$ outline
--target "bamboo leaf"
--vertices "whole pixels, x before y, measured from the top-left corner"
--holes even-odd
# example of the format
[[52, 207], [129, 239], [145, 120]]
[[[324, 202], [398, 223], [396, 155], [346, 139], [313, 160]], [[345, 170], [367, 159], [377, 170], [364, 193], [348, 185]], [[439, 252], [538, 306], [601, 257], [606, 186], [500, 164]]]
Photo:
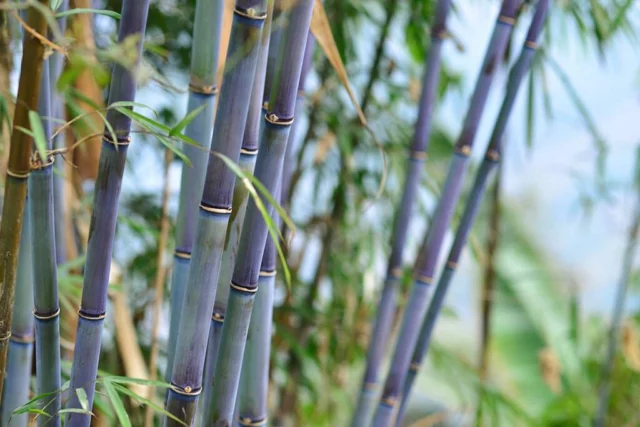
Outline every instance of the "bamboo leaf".
[[170, 384], [161, 381], [141, 379], [137, 378], [132, 378], [120, 376], [105, 375], [102, 378], [103, 381], [107, 381], [116, 384], [127, 384], [125, 385], [135, 384], [148, 386], [152, 386], [157, 388], [161, 388], [165, 389], [170, 387]]
[[67, 408], [59, 411], [58, 410], [58, 414], [75, 413], [94, 416], [92, 415], [95, 415], [90, 411], [82, 409], [74, 408]]
[[83, 14], [93, 14], [107, 16], [117, 20], [121, 20], [121, 15], [116, 12], [108, 10], [93, 9], [87, 8], [73, 8], [75, 9], [70, 9], [66, 11], [56, 13], [55, 16], [57, 18], [67, 17], [69, 16]]
[[159, 139], [161, 143], [165, 146], [188, 165], [191, 165], [189, 158], [164, 136], [154, 131], [154, 127], [170, 134], [171, 128], [161, 123], [126, 108], [118, 107], [117, 110], [127, 116], [150, 132]]
[[79, 402], [82, 408], [85, 412], [85, 414], [88, 410], [89, 405], [88, 404], [88, 397], [86, 392], [83, 388], [79, 388], [75, 390], [75, 392], [79, 400]]
[[198, 116], [198, 114], [208, 106], [202, 104], [201, 106], [188, 113], [184, 118], [169, 131], [169, 136], [173, 137], [177, 135], [182, 132], [182, 130]]
[[182, 421], [166, 410], [162, 407], [155, 404], [155, 403], [148, 399], [133, 392], [127, 388], [114, 383], [114, 386], [119, 392], [128, 396], [144, 404], [149, 406], [159, 413], [183, 425], [187, 425]]
[[313, 13], [311, 23], [311, 31], [315, 37], [318, 43], [324, 52], [346, 90], [356, 110], [360, 121], [363, 126], [367, 126], [367, 121], [363, 111], [361, 109], [359, 103], [351, 86], [347, 72], [339, 52], [334, 38], [331, 29], [324, 7], [321, 0], [315, 0]]
[[126, 427], [131, 427], [131, 422], [127, 413], [125, 409], [124, 405], [113, 384], [109, 380], [102, 381], [110, 401], [115, 411], [119, 421], [120, 425]]
[[280, 242], [283, 239], [279, 229], [276, 225], [261, 199], [258, 193], [258, 190], [278, 212], [285, 223], [294, 233], [295, 227], [292, 221], [286, 212], [276, 201], [269, 192], [257, 178], [251, 174], [245, 173], [240, 167], [227, 157], [219, 153], [213, 153], [217, 156], [222, 159], [227, 166], [233, 171], [235, 175], [241, 179], [251, 195], [267, 226], [270, 235], [275, 245], [285, 276], [285, 282], [289, 287], [291, 283], [291, 275]]
[[36, 111], [29, 111], [29, 120], [31, 128], [32, 134], [33, 139], [42, 161], [46, 162], [47, 157], [46, 148], [46, 139], [43, 126], [40, 117]]

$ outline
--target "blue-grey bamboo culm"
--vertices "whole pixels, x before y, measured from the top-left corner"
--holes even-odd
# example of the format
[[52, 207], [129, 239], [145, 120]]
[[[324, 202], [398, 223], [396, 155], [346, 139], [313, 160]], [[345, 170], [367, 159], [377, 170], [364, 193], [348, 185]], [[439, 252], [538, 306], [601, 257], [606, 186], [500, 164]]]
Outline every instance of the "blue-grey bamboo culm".
[[[202, 390], [202, 381], [209, 330], [201, 325], [208, 325], [212, 315], [228, 223], [233, 213], [233, 194], [236, 176], [218, 154], [222, 154], [235, 163], [239, 161], [242, 142], [246, 124], [254, 77], [260, 48], [260, 39], [266, 15], [266, 0], [237, 0], [235, 6], [224, 83], [221, 89], [205, 180], [199, 211], [191, 261], [188, 273], [178, 332], [169, 393], [166, 407], [169, 412], [189, 425], [193, 422], [199, 396]], [[181, 425], [175, 421], [165, 416], [165, 425]]]
[[[90, 408], [92, 408], [101, 342], [102, 328], [106, 314], [107, 296], [119, 197], [128, 147], [130, 140], [131, 118], [115, 109], [110, 109], [107, 114], [107, 120], [115, 134], [115, 138], [107, 128], [103, 137], [98, 173], [94, 192], [93, 211], [90, 226], [82, 295], [77, 334], [71, 377], [71, 390], [67, 408], [82, 409], [81, 404], [74, 390], [81, 388], [85, 390]], [[123, 0], [118, 38], [119, 42], [132, 35], [138, 34], [141, 38], [137, 41], [135, 66], [139, 65], [142, 53], [143, 42], [150, 0]], [[109, 93], [109, 104], [121, 101], [133, 102], [136, 92], [136, 84], [135, 73], [119, 64], [114, 64]], [[66, 427], [86, 427], [90, 425], [91, 415], [82, 413], [69, 413], [66, 417]]]
[[438, 258], [444, 237], [450, 223], [458, 200], [465, 174], [469, 157], [498, 63], [503, 55], [514, 24], [515, 14], [521, 2], [520, 0], [504, 0], [502, 4], [470, 103], [449, 169], [440, 200], [437, 205], [433, 220], [416, 261], [414, 269], [414, 283], [405, 313], [401, 329], [392, 359], [391, 365], [373, 423], [374, 427], [388, 427], [393, 425], [394, 416], [398, 408], [405, 377], [427, 307], [428, 296], [431, 288]]
[[203, 191], [208, 158], [205, 152], [210, 149], [215, 103], [217, 91], [216, 81], [219, 58], [219, 44], [224, 4], [224, 0], [197, 0], [196, 5], [194, 30], [192, 40], [191, 76], [189, 87], [188, 111], [193, 111], [199, 108], [203, 109], [193, 121], [189, 123], [185, 129], [185, 135], [202, 146], [196, 147], [184, 143], [183, 151], [190, 161], [192, 166], [183, 165], [181, 181], [179, 206], [176, 224], [176, 245], [171, 283], [171, 309], [166, 380], [170, 381], [175, 351], [179, 322], [197, 221], [197, 207]]
[[[226, 320], [223, 327], [220, 349], [216, 365], [214, 387], [212, 397], [215, 407], [211, 417], [205, 421], [208, 426], [228, 426], [232, 424], [236, 397], [253, 304], [258, 287], [260, 269], [268, 233], [267, 225], [254, 201], [250, 199], [241, 233], [237, 260], [231, 281]], [[299, 0], [287, 13], [287, 18], [279, 48], [276, 68], [262, 134], [259, 152], [254, 174], [271, 194], [275, 194], [279, 186], [283, 161], [290, 130], [294, 117], [296, 94], [301, 72], [307, 38], [314, 4], [313, 0]], [[257, 425], [262, 425], [265, 420], [250, 420]]]
[[0, 413], [0, 425], [11, 427], [27, 427], [29, 414], [12, 415], [13, 411], [29, 400], [29, 388], [31, 376], [34, 333], [34, 318], [32, 314], [34, 289], [32, 278], [32, 263], [29, 205], [27, 200], [22, 228], [16, 284], [16, 291], [11, 329], [11, 337], [9, 343], [7, 369]]
[[[217, 288], [210, 329], [205, 363], [202, 396], [199, 403], [199, 413], [202, 418], [206, 419], [211, 407], [209, 402], [213, 386], [215, 367], [226, 310], [229, 292], [227, 286], [231, 279], [236, 259], [240, 233], [244, 220], [249, 193], [245, 183], [240, 180], [236, 180], [234, 189], [232, 207], [232, 215], [229, 222], [225, 239], [220, 273]], [[262, 115], [262, 99], [265, 86], [265, 76], [268, 52], [270, 45], [271, 25], [274, 2], [269, 2], [266, 19], [262, 32], [259, 55], [253, 82], [251, 97], [240, 154], [239, 166], [246, 174], [253, 174], [258, 150], [260, 127]]]
[[483, 159], [475, 180], [448, 256], [444, 270], [440, 277], [427, 311], [404, 383], [402, 397], [402, 401], [395, 425], [399, 426], [402, 420], [406, 403], [412, 389], [413, 383], [428, 349], [432, 333], [461, 254], [483, 198], [486, 186], [490, 180], [501, 157], [504, 143], [503, 136], [510, 116], [522, 81], [529, 71], [548, 10], [549, 0], [539, 0], [524, 45], [517, 61], [510, 72], [507, 84], [507, 90]]
[[391, 253], [388, 261], [386, 278], [376, 313], [374, 328], [370, 339], [362, 388], [351, 426], [369, 425], [378, 395], [378, 380], [380, 367], [387, 347], [393, 317], [396, 307], [397, 293], [403, 265], [403, 254], [411, 216], [426, 157], [431, 129], [431, 122], [440, 74], [442, 49], [443, 43], [447, 33], [446, 22], [451, 6], [451, 0], [438, 0], [431, 32], [431, 42], [425, 62], [425, 69], [418, 115], [413, 141], [410, 148], [407, 170], [401, 203], [396, 215], [395, 226], [393, 232]]
[[[31, 236], [39, 236], [32, 246], [34, 293], [34, 313], [36, 329], [36, 394], [53, 393], [61, 388], [60, 357], [59, 303], [58, 299], [57, 268], [54, 216], [54, 190], [53, 171], [54, 157], [50, 156], [43, 160], [35, 149], [32, 158], [32, 170], [28, 183]], [[50, 70], [46, 65], [42, 71], [39, 105], [39, 113], [42, 118], [45, 138], [47, 142], [46, 149], [51, 150], [51, 103]], [[42, 409], [49, 415], [38, 417], [38, 425], [60, 426], [61, 421], [58, 414], [61, 404], [60, 394], [54, 394], [52, 397], [41, 402]]]

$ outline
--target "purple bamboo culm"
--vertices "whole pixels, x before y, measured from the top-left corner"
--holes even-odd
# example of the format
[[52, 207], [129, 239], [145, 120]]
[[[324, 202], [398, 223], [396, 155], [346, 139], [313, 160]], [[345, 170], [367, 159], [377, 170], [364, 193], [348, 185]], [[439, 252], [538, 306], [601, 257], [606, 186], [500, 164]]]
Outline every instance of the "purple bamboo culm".
[[[115, 133], [117, 140], [113, 141], [110, 132], [105, 129], [94, 195], [93, 212], [90, 226], [82, 297], [71, 377], [70, 397], [66, 408], [81, 410], [82, 406], [75, 390], [81, 388], [85, 389], [90, 409], [93, 403], [103, 324], [106, 313], [107, 293], [119, 198], [127, 151], [130, 138], [131, 119], [115, 109], [110, 109], [107, 114], [107, 119]], [[137, 34], [141, 36], [137, 44], [136, 66], [140, 63], [149, 4], [150, 0], [124, 0], [123, 4], [118, 38], [119, 42], [132, 35]], [[121, 101], [134, 101], [136, 89], [135, 73], [116, 63], [113, 68], [109, 96], [109, 104]], [[91, 414], [67, 413], [66, 427], [84, 427], [89, 425]]]
[[[220, 349], [215, 374], [216, 380], [212, 397], [215, 404], [215, 409], [210, 419], [205, 420], [208, 426], [231, 426], [249, 324], [268, 232], [266, 223], [254, 201], [250, 199], [241, 235], [238, 256], [232, 279], [227, 314], [223, 328]], [[290, 129], [294, 116], [296, 93], [300, 77], [305, 46], [313, 8], [313, 0], [299, 0], [289, 12], [287, 24], [283, 32], [267, 115], [265, 119], [260, 148], [255, 170], [255, 175], [272, 195], [277, 190]]]
[[539, 37], [547, 15], [549, 0], [539, 0], [522, 50], [509, 75], [506, 93], [481, 165], [475, 180], [453, 243], [450, 250], [445, 268], [439, 280], [433, 297], [430, 302], [404, 383], [401, 404], [396, 420], [396, 427], [400, 426], [413, 383], [428, 349], [432, 332], [434, 328], [448, 289], [474, 221], [477, 215], [486, 187], [502, 155], [502, 146], [505, 130], [522, 81], [530, 69]]
[[406, 242], [407, 234], [419, 183], [421, 179], [429, 141], [433, 112], [440, 74], [443, 41], [446, 35], [446, 22], [451, 6], [451, 0], [438, 0], [431, 32], [431, 44], [426, 58], [418, 116], [413, 139], [410, 150], [404, 188], [400, 206], [397, 212], [392, 240], [392, 248], [387, 268], [387, 274], [378, 306], [372, 335], [370, 339], [367, 357], [367, 362], [358, 404], [352, 422], [352, 427], [369, 424], [377, 394], [379, 370], [388, 343], [392, 320], [397, 303], [397, 293], [403, 265], [403, 252]]
[[[190, 425], [194, 420], [197, 402], [201, 392], [209, 328], [202, 325], [209, 325], [212, 316], [226, 234], [229, 221], [233, 213], [233, 196], [236, 176], [219, 155], [223, 155], [236, 164], [239, 160], [243, 136], [245, 129], [253, 84], [260, 48], [260, 38], [266, 15], [266, 0], [236, 0], [224, 80], [220, 93], [205, 180], [199, 211], [197, 225], [177, 335], [177, 345], [173, 365], [171, 382], [166, 405], [167, 411], [180, 420]], [[165, 417], [164, 426], [183, 425], [173, 419]]]
[[499, 62], [503, 56], [515, 19], [515, 14], [521, 2], [520, 0], [504, 0], [483, 62], [463, 125], [463, 129], [455, 147], [455, 151], [438, 205], [433, 220], [419, 254], [414, 269], [415, 275], [413, 288], [404, 317], [402, 326], [373, 425], [377, 427], [387, 427], [392, 425], [395, 412], [400, 398], [405, 377], [426, 310], [428, 298], [443, 240], [452, 218], [459, 196], [467, 167], [467, 163], [496, 70]]

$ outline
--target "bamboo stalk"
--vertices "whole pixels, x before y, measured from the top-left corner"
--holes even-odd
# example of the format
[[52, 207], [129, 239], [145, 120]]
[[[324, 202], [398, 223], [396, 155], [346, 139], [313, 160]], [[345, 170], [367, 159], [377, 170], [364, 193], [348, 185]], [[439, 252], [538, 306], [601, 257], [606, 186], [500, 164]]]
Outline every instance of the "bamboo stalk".
[[33, 293], [31, 239], [29, 215], [25, 211], [18, 261], [17, 284], [11, 330], [12, 334], [9, 344], [7, 368], [2, 406], [0, 412], [0, 425], [11, 427], [26, 427], [28, 422], [28, 413], [12, 416], [13, 411], [27, 402], [29, 398], [34, 335], [34, 319], [31, 312], [33, 307]]
[[460, 136], [456, 144], [455, 151], [438, 205], [431, 225], [416, 261], [414, 285], [404, 317], [402, 326], [378, 408], [373, 423], [374, 427], [386, 427], [392, 425], [396, 409], [400, 399], [405, 376], [410, 364], [410, 360], [419, 332], [418, 326], [422, 323], [427, 307], [428, 295], [430, 291], [440, 250], [458, 200], [467, 167], [467, 163], [497, 66], [503, 54], [514, 23], [514, 17], [521, 0], [504, 0], [486, 53]]
[[191, 162], [191, 167], [183, 166], [182, 173], [178, 213], [176, 224], [176, 245], [171, 282], [171, 309], [166, 380], [170, 382], [177, 340], [178, 330], [190, 260], [196, 230], [198, 201], [202, 196], [208, 157], [202, 152], [210, 150], [217, 90], [216, 87], [224, 0], [198, 0], [196, 5], [191, 64], [191, 75], [188, 110], [192, 111], [198, 107], [204, 110], [185, 128], [185, 134], [201, 146], [197, 147], [186, 144], [182, 147], [184, 152]]
[[[13, 123], [13, 128], [4, 194], [0, 230], [0, 382], [0, 404], [4, 379], [8, 345], [11, 335], [11, 320], [12, 316], [19, 248], [27, 188], [27, 179], [29, 175], [32, 137], [19, 130], [20, 127], [30, 129], [29, 112], [37, 108], [45, 48], [41, 42], [34, 37], [25, 35], [23, 42], [23, 54], [20, 79]], [[34, 7], [28, 7], [27, 12], [27, 24], [40, 35], [46, 34], [46, 17]], [[48, 0], [39, 0], [43, 7], [47, 7]]]
[[[618, 343], [626, 298], [630, 284], [634, 261], [640, 236], [640, 173], [636, 177], [635, 185], [638, 197], [633, 219], [629, 228], [628, 237], [624, 254], [621, 275], [617, 288], [613, 312], [612, 311], [611, 325], [608, 338], [605, 359], [602, 365], [601, 372], [600, 384], [598, 392], [598, 403], [596, 413], [594, 419], [594, 427], [604, 427], [609, 403], [611, 388], [611, 379], [615, 358], [616, 348]], [[636, 171], [640, 171], [640, 148], [637, 151]]]
[[[298, 143], [301, 120], [295, 120], [290, 133], [285, 154], [285, 160], [283, 165], [281, 189], [280, 201], [285, 209], [289, 208], [288, 203], [293, 171], [295, 166], [295, 159], [299, 150]], [[316, 42], [315, 38], [311, 32], [308, 33], [302, 69], [298, 87], [295, 117], [299, 118], [304, 114], [306, 95], [305, 89], [307, 76], [312, 67]]]
[[397, 426], [399, 426], [403, 416], [406, 402], [409, 395], [415, 378], [428, 349], [431, 335], [448, 289], [479, 208], [488, 182], [492, 176], [502, 155], [504, 134], [509, 119], [522, 81], [527, 74], [534, 56], [538, 38], [542, 30], [548, 10], [549, 0], [539, 0], [523, 48], [517, 61], [510, 72], [505, 96], [480, 168], [477, 174], [453, 243], [448, 256], [446, 266], [440, 278], [423, 323], [420, 333], [406, 377], [403, 390], [403, 401], [397, 419]]
[[[54, 205], [53, 197], [54, 187], [53, 176], [54, 160], [53, 156], [43, 160], [38, 152], [34, 150], [30, 176], [28, 181], [30, 221], [31, 227], [33, 267], [34, 295], [34, 311], [36, 335], [37, 394], [51, 393], [59, 390], [61, 385], [60, 368], [60, 327], [57, 274]], [[42, 74], [38, 111], [41, 116], [47, 145], [46, 149], [51, 151], [51, 104], [50, 69], [46, 62]], [[51, 399], [41, 402], [42, 408], [49, 416], [37, 418], [40, 425], [60, 426], [59, 412], [61, 405], [60, 394], [55, 394]]]
[[[167, 268], [165, 261], [165, 252], [167, 248], [169, 229], [170, 224], [168, 208], [170, 193], [170, 187], [169, 174], [173, 153], [170, 149], [165, 149], [164, 174], [164, 187], [162, 192], [160, 232], [158, 242], [158, 248], [156, 262], [156, 275], [154, 281], [154, 289], [155, 291], [153, 313], [153, 323], [151, 335], [151, 352], [149, 362], [149, 366], [150, 380], [155, 381], [157, 377], [157, 362], [159, 351], [158, 335], [163, 301], [164, 288], [166, 279]], [[152, 407], [147, 405], [145, 415], [145, 427], [153, 427], [153, 419], [154, 411]], [[148, 399], [153, 401], [155, 388], [151, 386], [148, 392]]]
[[[204, 406], [208, 403], [213, 387], [215, 367], [226, 310], [229, 293], [229, 289], [227, 285], [231, 279], [237, 255], [241, 229], [243, 224], [249, 197], [249, 192], [244, 182], [236, 180], [234, 190], [232, 209], [232, 216], [229, 221], [222, 257], [221, 266], [210, 329], [205, 364], [205, 369], [202, 398], [199, 403], [200, 409], [199, 413], [204, 417], [207, 410]], [[272, 49], [271, 38], [271, 26], [275, 1], [270, 1], [267, 6], [267, 16], [262, 32], [259, 55], [253, 82], [250, 102], [240, 155], [239, 166], [245, 173], [253, 174], [256, 161], [263, 112], [262, 103], [265, 84], [268, 53]]]
[[247, 340], [242, 366], [239, 392], [236, 404], [237, 420], [243, 425], [254, 423], [258, 420], [268, 420], [267, 402], [269, 383], [269, 369], [270, 361], [274, 295], [276, 274], [276, 249], [273, 240], [268, 236], [260, 269], [258, 288], [248, 331]]
[[[64, 165], [58, 164], [54, 166], [54, 200], [55, 236], [56, 260], [58, 265], [63, 264], [67, 259], [67, 243], [65, 225], [63, 218], [65, 218], [65, 197], [64, 190], [65, 184]], [[64, 122], [65, 116], [65, 106], [64, 101], [56, 89], [57, 83], [64, 66], [64, 56], [58, 52], [54, 52], [49, 61], [49, 67], [52, 92], [51, 104], [52, 117], [58, 120], [58, 123]], [[61, 132], [54, 138], [53, 147], [57, 149], [64, 148], [66, 143], [65, 136], [66, 132]], [[60, 29], [63, 35], [65, 33], [67, 20], [65, 16], [57, 20]], [[58, 11], [67, 11], [69, 0], [63, 0]]]
[[[115, 109], [110, 109], [107, 114], [107, 120], [115, 133], [117, 140], [112, 140], [111, 132], [105, 130], [94, 194], [93, 209], [89, 234], [84, 280], [74, 356], [71, 375], [70, 392], [67, 408], [78, 409], [82, 407], [75, 390], [81, 388], [85, 391], [89, 407], [92, 408], [100, 350], [102, 327], [106, 313], [108, 282], [112, 255], [119, 196], [130, 137], [131, 119]], [[119, 42], [132, 35], [140, 35], [136, 45], [135, 68], [140, 62], [149, 4], [149, 0], [124, 0], [122, 7], [121, 20], [118, 38]], [[134, 71], [125, 68], [119, 64], [114, 64], [112, 74], [109, 98], [109, 104], [120, 101], [133, 101], [136, 93], [136, 83]], [[87, 426], [90, 420], [90, 414], [70, 413], [66, 417], [66, 427]]]
[[[254, 201], [250, 201], [247, 210], [241, 234], [237, 261], [234, 269], [227, 309], [227, 318], [223, 327], [219, 354], [215, 371], [215, 381], [211, 400], [215, 409], [205, 420], [208, 426], [231, 426], [246, 341], [255, 294], [258, 289], [259, 274], [268, 232], [266, 223]], [[288, 11], [287, 20], [280, 44], [276, 69], [262, 135], [259, 155], [256, 163], [255, 174], [268, 191], [274, 194], [278, 188], [286, 146], [294, 116], [296, 91], [300, 77], [307, 36], [314, 4], [314, 0], [300, 0]], [[257, 425], [261, 425], [267, 420], [250, 420]]]
[[[202, 390], [202, 379], [208, 335], [207, 325], [212, 315], [228, 223], [233, 213], [232, 204], [235, 175], [217, 154], [222, 154], [235, 163], [239, 161], [241, 146], [246, 124], [252, 88], [260, 47], [259, 40], [266, 15], [266, 0], [237, 0], [234, 12], [234, 19], [227, 58], [227, 67], [216, 114], [214, 131], [211, 141], [211, 149], [200, 206], [191, 261], [187, 278], [181, 317], [177, 335], [176, 353], [173, 362], [171, 384], [166, 405], [167, 411], [188, 424], [193, 423], [198, 397]], [[180, 425], [175, 421], [165, 417], [165, 426]]]
[[431, 44], [425, 60], [425, 69], [417, 123], [407, 162], [407, 171], [402, 198], [397, 212], [392, 241], [392, 248], [387, 267], [387, 273], [382, 294], [379, 301], [373, 331], [370, 339], [362, 388], [352, 422], [353, 427], [370, 424], [373, 410], [378, 393], [378, 379], [380, 368], [389, 340], [394, 314], [397, 304], [397, 295], [403, 267], [403, 254], [414, 204], [423, 169], [429, 142], [431, 123], [440, 74], [442, 46], [447, 31], [446, 26], [447, 17], [451, 8], [451, 0], [438, 0], [431, 32]]

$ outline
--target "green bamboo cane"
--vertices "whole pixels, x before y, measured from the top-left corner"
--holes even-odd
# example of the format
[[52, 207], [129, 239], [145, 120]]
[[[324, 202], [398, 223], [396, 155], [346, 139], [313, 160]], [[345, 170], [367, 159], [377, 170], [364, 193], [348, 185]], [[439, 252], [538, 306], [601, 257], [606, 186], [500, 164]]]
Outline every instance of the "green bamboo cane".
[[7, 371], [0, 415], [0, 425], [11, 427], [27, 427], [29, 414], [12, 415], [13, 411], [27, 402], [29, 398], [34, 335], [34, 319], [32, 313], [33, 301], [32, 261], [29, 216], [25, 211], [19, 254], [17, 276], [17, 287], [14, 302], [14, 309], [12, 319], [11, 336], [8, 353]]
[[[227, 285], [231, 279], [236, 259], [241, 230], [245, 215], [249, 195], [248, 190], [244, 182], [236, 180], [234, 188], [232, 207], [232, 217], [230, 218], [224, 245], [221, 266], [210, 329], [205, 364], [202, 398], [199, 402], [199, 413], [204, 416], [206, 412], [204, 406], [209, 400], [213, 387], [215, 367], [226, 310], [229, 293]], [[274, 1], [269, 1], [267, 8], [267, 16], [262, 32], [260, 50], [253, 83], [249, 108], [241, 150], [239, 166], [246, 174], [253, 174], [258, 150], [259, 137], [263, 113], [262, 104], [265, 82], [268, 53], [271, 49], [271, 26], [273, 15]]]
[[[259, 40], [266, 15], [266, 0], [236, 0], [224, 80], [217, 109], [209, 159], [199, 212], [191, 262], [189, 269], [177, 338], [176, 354], [174, 358], [171, 384], [166, 405], [167, 411], [185, 423], [191, 424], [195, 417], [197, 401], [201, 392], [207, 342], [221, 264], [224, 243], [230, 218], [233, 214], [232, 202], [236, 176], [219, 155], [223, 155], [235, 163], [239, 161], [243, 136], [246, 126], [252, 88], [260, 47]], [[181, 425], [166, 416], [164, 425]]]
[[[28, 182], [29, 196], [29, 204], [32, 244], [34, 295], [34, 313], [36, 328], [36, 362], [37, 394], [52, 393], [60, 389], [61, 384], [60, 369], [60, 346], [58, 289], [56, 269], [56, 256], [53, 193], [54, 189], [53, 175], [54, 159], [52, 155], [43, 160], [36, 149], [33, 154], [32, 169]], [[49, 67], [43, 69], [38, 112], [42, 118], [44, 136], [47, 143], [46, 149], [51, 151], [51, 92], [49, 74]], [[43, 410], [49, 415], [38, 417], [38, 425], [60, 426], [60, 418], [58, 414], [61, 404], [60, 394], [55, 394], [50, 399], [40, 402]]]
[[176, 248], [171, 283], [171, 310], [166, 381], [170, 380], [173, 366], [180, 316], [196, 227], [198, 202], [202, 195], [208, 158], [203, 152], [210, 149], [216, 94], [216, 76], [219, 59], [219, 45], [222, 23], [224, 0], [197, 0], [195, 14], [196, 19], [194, 27], [191, 64], [191, 75], [188, 111], [192, 111], [199, 107], [204, 109], [185, 129], [185, 135], [200, 144], [201, 148], [185, 144], [182, 150], [191, 162], [191, 167], [183, 166], [182, 173], [179, 204], [176, 228]]
[[[208, 426], [231, 426], [242, 364], [252, 309], [258, 285], [259, 274], [268, 232], [266, 222], [254, 201], [250, 200], [241, 234], [238, 256], [231, 283], [227, 311], [227, 318], [223, 327], [220, 348], [215, 373], [215, 382], [211, 399], [214, 405], [214, 410], [206, 420]], [[255, 172], [256, 177], [270, 193], [274, 194], [278, 190], [284, 156], [295, 109], [296, 90], [300, 77], [306, 43], [313, 7], [313, 0], [300, 0], [289, 10], [287, 21], [280, 44], [276, 69], [268, 107], [269, 111], [266, 115]], [[263, 425], [265, 420], [251, 420], [252, 425]]]
[[[119, 198], [127, 151], [130, 140], [131, 118], [117, 109], [110, 109], [107, 114], [107, 120], [117, 140], [107, 126], [104, 134], [95, 189], [88, 243], [81, 304], [79, 315], [75, 349], [71, 375], [70, 396], [67, 405], [67, 409], [78, 410], [83, 407], [80, 400], [78, 389], [83, 389], [90, 410], [93, 404], [101, 342], [102, 328], [106, 314], [107, 296]], [[138, 35], [135, 51], [135, 68], [140, 64], [149, 4], [149, 0], [123, 0], [118, 42], [130, 36]], [[123, 65], [115, 63], [113, 67], [109, 93], [109, 105], [120, 101], [130, 102], [134, 100], [136, 91], [136, 82], [134, 70], [126, 69]], [[85, 413], [71, 412], [66, 415], [66, 427], [85, 427], [89, 425], [91, 416]]]
[[[0, 397], [2, 395], [7, 357], [8, 344], [11, 336], [11, 323], [18, 257], [30, 164], [32, 137], [19, 129], [30, 129], [29, 112], [37, 109], [45, 49], [43, 44], [35, 37], [25, 36], [23, 40], [23, 53], [17, 99], [14, 116], [10, 150], [0, 226], [0, 378]], [[28, 7], [26, 24], [40, 35], [46, 35], [46, 17], [34, 7]], [[38, 0], [43, 7], [47, 7], [49, 0]]]

